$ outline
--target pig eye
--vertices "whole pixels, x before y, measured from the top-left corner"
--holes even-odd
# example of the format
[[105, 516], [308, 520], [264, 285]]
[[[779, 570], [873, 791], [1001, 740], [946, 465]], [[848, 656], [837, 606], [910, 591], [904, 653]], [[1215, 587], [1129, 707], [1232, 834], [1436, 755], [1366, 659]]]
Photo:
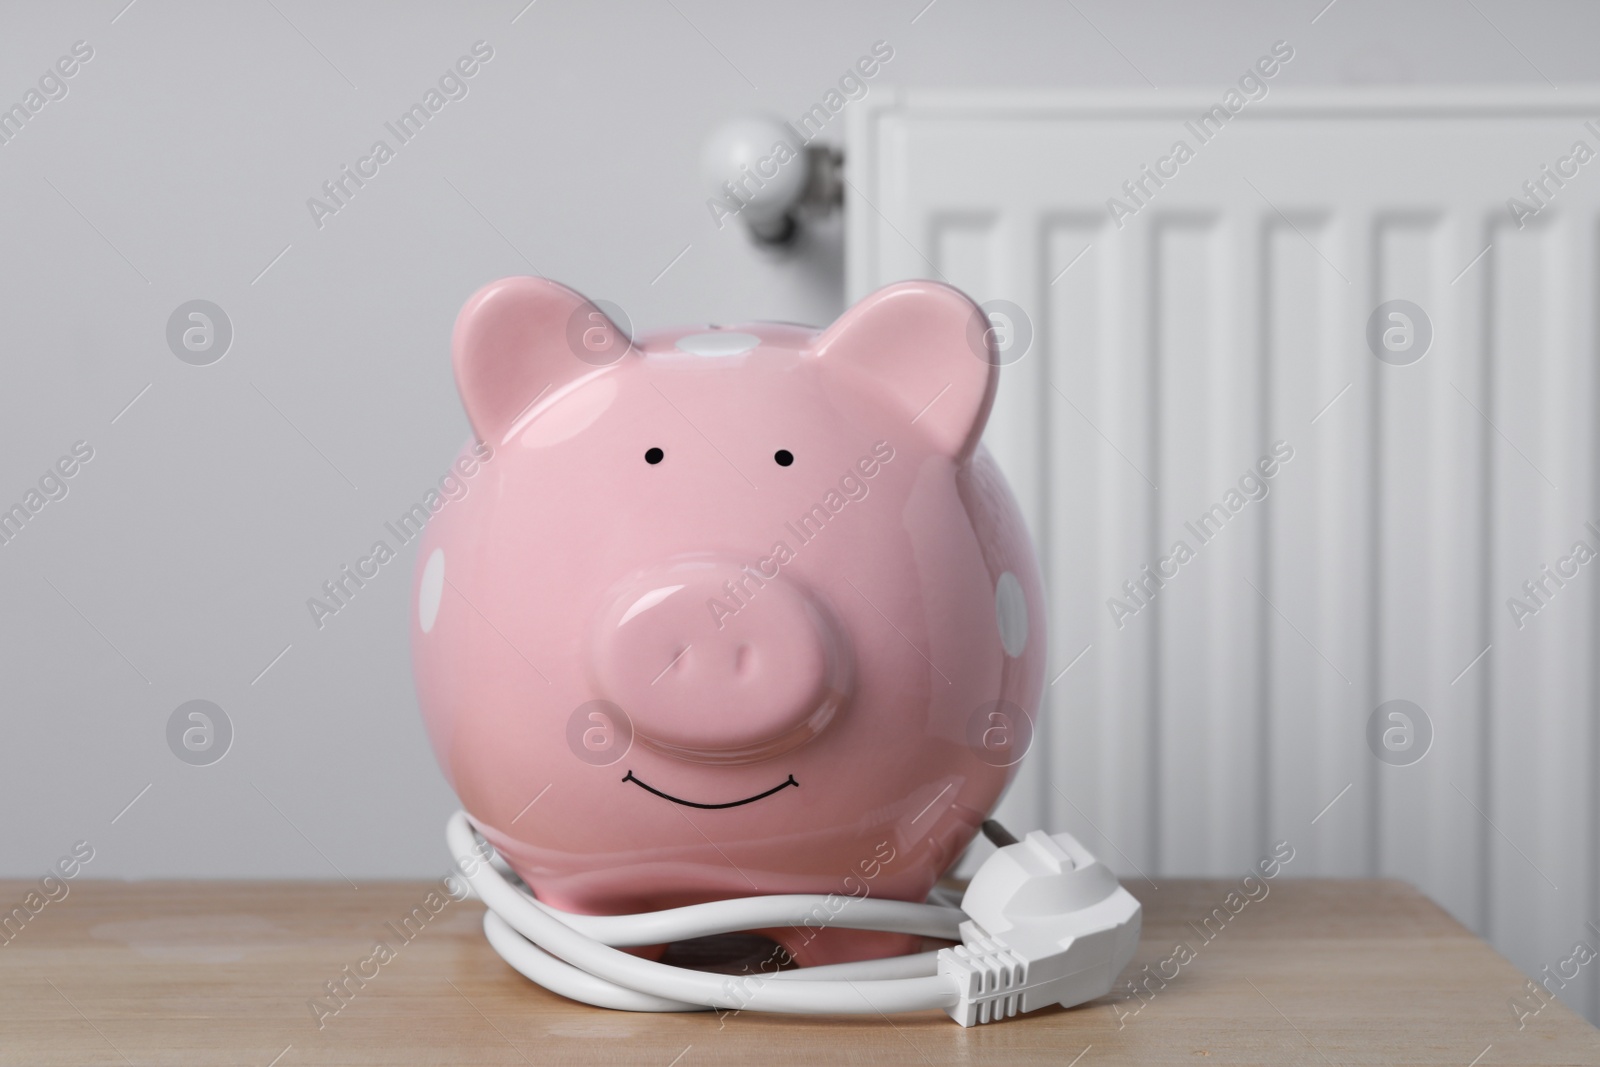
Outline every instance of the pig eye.
[[774, 458], [778, 465], [785, 467], [790, 466], [794, 461], [794, 456], [790, 451], [781, 449], [775, 453]]
[[646, 462], [652, 465], [660, 463], [664, 457], [664, 451], [658, 447], [652, 447], [645, 452], [645, 457]]

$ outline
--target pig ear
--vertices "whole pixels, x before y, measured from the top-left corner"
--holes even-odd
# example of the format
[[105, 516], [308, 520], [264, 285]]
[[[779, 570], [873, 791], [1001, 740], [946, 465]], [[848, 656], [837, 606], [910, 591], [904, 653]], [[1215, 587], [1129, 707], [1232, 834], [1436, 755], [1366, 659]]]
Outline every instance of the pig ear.
[[966, 457], [976, 445], [987, 419], [998, 381], [998, 363], [987, 321], [975, 303], [957, 289], [931, 281], [910, 281], [887, 286], [861, 300], [828, 328], [815, 344], [814, 352], [829, 374], [867, 376], [888, 392], [908, 423], [934, 438], [942, 452], [958, 459]]
[[453, 329], [452, 354], [456, 383], [477, 439], [497, 444], [538, 397], [627, 355], [632, 348], [630, 337], [588, 299], [563, 285], [540, 278], [521, 276], [502, 279], [480, 289], [464, 304]]

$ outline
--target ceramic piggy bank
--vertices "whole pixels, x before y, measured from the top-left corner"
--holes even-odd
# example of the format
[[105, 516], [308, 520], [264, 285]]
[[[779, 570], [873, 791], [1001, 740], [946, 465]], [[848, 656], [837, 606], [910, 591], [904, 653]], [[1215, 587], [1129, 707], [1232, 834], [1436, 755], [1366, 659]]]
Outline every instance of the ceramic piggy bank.
[[856, 897], [922, 900], [999, 801], [1031, 737], [1046, 656], [1042, 588], [1028, 533], [997, 466], [978, 443], [999, 380], [987, 320], [964, 294], [933, 282], [898, 283], [867, 297], [825, 330], [771, 323], [672, 329], [629, 338], [591, 301], [551, 281], [518, 276], [492, 283], [467, 301], [453, 331], [453, 371], [477, 441], [457, 461], [471, 491], [428, 523], [417, 560], [412, 638], [419, 699], [440, 764], [473, 821], [541, 900], [581, 914], [632, 913], [732, 897], [782, 893], [834, 894], [805, 927], [766, 931], [805, 966], [913, 950], [907, 936], [837, 929], [829, 919]]

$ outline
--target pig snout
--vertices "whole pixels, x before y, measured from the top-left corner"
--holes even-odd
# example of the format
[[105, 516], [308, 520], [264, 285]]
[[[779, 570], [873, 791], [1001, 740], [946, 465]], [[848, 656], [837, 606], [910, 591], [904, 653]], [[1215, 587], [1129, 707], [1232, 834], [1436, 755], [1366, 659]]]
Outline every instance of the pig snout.
[[727, 560], [696, 559], [654, 567], [625, 582], [598, 617], [590, 639], [590, 666], [595, 686], [630, 717], [636, 738], [657, 751], [696, 763], [749, 762], [769, 758], [808, 740], [825, 726], [847, 696], [849, 661], [841, 634], [823, 605], [796, 582]]

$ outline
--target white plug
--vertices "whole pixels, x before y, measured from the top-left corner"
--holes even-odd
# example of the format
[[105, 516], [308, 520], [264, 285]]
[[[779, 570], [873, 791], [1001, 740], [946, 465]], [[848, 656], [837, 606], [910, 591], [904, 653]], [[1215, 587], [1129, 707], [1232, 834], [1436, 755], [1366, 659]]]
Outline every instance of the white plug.
[[725, 933], [805, 923], [836, 898], [819, 895], [767, 895], [718, 901], [636, 915], [590, 916], [568, 914], [538, 901], [495, 862], [484, 862], [474, 827], [462, 811], [447, 824], [447, 841], [461, 873], [487, 907], [485, 930], [494, 949], [514, 968], [557, 994], [600, 1006], [636, 1011], [756, 1010], [805, 1014], [893, 1013], [943, 1008], [962, 1026], [993, 1021], [1055, 1003], [1070, 1007], [1106, 993], [1134, 953], [1139, 933], [1140, 905], [1071, 835], [1033, 832], [1020, 842], [991, 821], [983, 829], [1001, 848], [978, 871], [963, 899], [963, 909], [884, 899], [863, 900], [834, 916], [836, 926], [963, 940], [962, 945], [932, 953], [776, 972], [735, 988], [728, 976], [670, 966], [621, 951], [620, 946], [655, 944]]
[[758, 244], [771, 250], [794, 246], [804, 217], [819, 218], [842, 207], [844, 184], [842, 176], [843, 157], [837, 148], [805, 139], [793, 125], [765, 115], [731, 120], [717, 128], [704, 145], [700, 165], [710, 196], [708, 202], [720, 228], [724, 217], [737, 215]]
[[1002, 846], [982, 865], [970, 883], [960, 907], [970, 917], [959, 926], [964, 944], [938, 952], [938, 973], [955, 979], [960, 999], [945, 1010], [962, 1026], [987, 1023], [1054, 1004], [1070, 1007], [1106, 994], [1133, 956], [1140, 936], [1141, 906], [1108, 869], [1068, 833], [1049, 835], [1036, 829], [1019, 842]]

